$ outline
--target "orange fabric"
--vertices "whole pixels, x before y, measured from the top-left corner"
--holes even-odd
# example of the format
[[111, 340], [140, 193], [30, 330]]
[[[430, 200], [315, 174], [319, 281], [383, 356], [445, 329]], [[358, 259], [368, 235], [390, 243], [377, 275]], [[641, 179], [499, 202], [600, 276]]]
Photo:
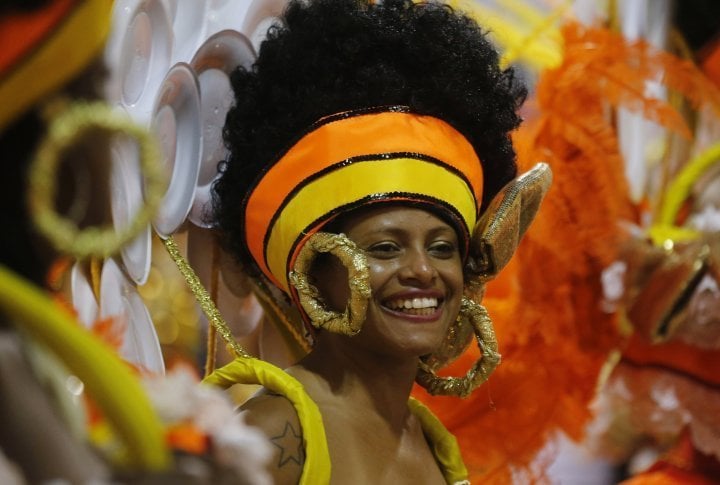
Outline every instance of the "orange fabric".
[[119, 353], [123, 345], [125, 332], [128, 325], [127, 319], [116, 316], [110, 316], [112, 317], [99, 318], [94, 321], [90, 329], [93, 335]]
[[645, 472], [639, 474], [622, 482], [623, 485], [717, 485], [720, 474], [720, 462], [710, 456], [702, 454], [694, 448], [688, 433], [684, 433], [677, 444], [668, 453]]
[[63, 21], [70, 10], [76, 2], [72, 0], [55, 0], [43, 8], [30, 12], [19, 12], [5, 15], [0, 18], [0, 61], [0, 80], [8, 74], [8, 70], [12, 69], [16, 63], [37, 48], [37, 45], [52, 35], [56, 26]]
[[[657, 79], [662, 71], [667, 85], [695, 103], [720, 101], [720, 94], [693, 65], [640, 43], [630, 44], [606, 29], [586, 29], [572, 22], [562, 29], [566, 48], [562, 65], [542, 73], [533, 102], [525, 107], [526, 122], [514, 138], [522, 171], [538, 161], [544, 160], [553, 168], [553, 185], [510, 265], [488, 286], [484, 303], [494, 321], [502, 362], [486, 384], [465, 400], [428, 396], [421, 390], [414, 391], [458, 438], [473, 483], [507, 484], [520, 477], [522, 483], [544, 482], [542, 465], [535, 462], [537, 453], [558, 430], [575, 439], [580, 439], [591, 416], [589, 405], [595, 396], [597, 380], [610, 352], [621, 345], [617, 316], [601, 310], [600, 272], [619, 257], [618, 248], [624, 237], [619, 221], [638, 221], [638, 208], [631, 204], [616, 132], [607, 108], [628, 107], [687, 137], [691, 133], [683, 118], [669, 103], [644, 98], [646, 78]], [[474, 346], [446, 370], [453, 375], [463, 375], [479, 353]]]
[[46, 31], [31, 45], [25, 43], [22, 30], [17, 30], [22, 27], [24, 16], [3, 17], [3, 23], [17, 18], [20, 25], [3, 25], [2, 35], [3, 49], [7, 46], [29, 45], [26, 50], [11, 50], [5, 58], [6, 68], [0, 71], [0, 131], [4, 130], [8, 124], [72, 79], [85, 69], [92, 60], [97, 58], [101, 51], [110, 27], [110, 15], [112, 7], [112, 0], [87, 0], [71, 4], [64, 12], [52, 10], [53, 18], [62, 13], [66, 14], [51, 25], [47, 22], [42, 22], [34, 27], [28, 24], [28, 31], [37, 33], [36, 28], [46, 27]]
[[468, 247], [470, 229], [476, 225], [478, 208], [476, 199], [468, 183], [445, 165], [411, 155], [397, 154], [388, 158], [378, 155], [335, 166], [296, 188], [277, 212], [265, 238], [263, 256], [269, 272], [265, 274], [284, 291], [289, 292], [287, 275], [294, 265], [288, 258], [304, 235], [314, 232], [340, 213], [379, 202], [413, 201], [430, 205], [446, 214], [458, 232], [460, 248], [464, 257]]
[[62, 256], [55, 259], [50, 266], [47, 272], [45, 280], [46, 286], [54, 291], [58, 291], [62, 288], [63, 280], [69, 273], [73, 262], [71, 258]]
[[646, 341], [639, 336], [633, 335], [623, 353], [623, 359], [628, 361], [632, 364], [662, 368], [674, 372], [678, 372], [705, 383], [720, 387], [720, 351], [703, 349], [680, 342], [671, 342], [660, 344], [652, 344]]
[[265, 273], [270, 273], [264, 262], [264, 239], [273, 218], [285, 199], [305, 180], [334, 165], [354, 157], [387, 153], [405, 152], [431, 156], [455, 168], [469, 180], [477, 201], [482, 197], [482, 172], [480, 162], [472, 147], [464, 137], [448, 124], [436, 118], [400, 112], [387, 111], [378, 113], [362, 114], [323, 123], [302, 138], [276, 163], [267, 172], [252, 191], [246, 206], [246, 237], [250, 251]]
[[182, 451], [190, 454], [201, 455], [206, 453], [210, 447], [209, 437], [194, 425], [190, 423], [181, 423], [170, 426], [166, 431], [166, 442], [172, 449]]
[[629, 479], [622, 482], [622, 485], [717, 485], [717, 480], [707, 477], [700, 476], [693, 472], [677, 469], [667, 465], [658, 465], [658, 467]]

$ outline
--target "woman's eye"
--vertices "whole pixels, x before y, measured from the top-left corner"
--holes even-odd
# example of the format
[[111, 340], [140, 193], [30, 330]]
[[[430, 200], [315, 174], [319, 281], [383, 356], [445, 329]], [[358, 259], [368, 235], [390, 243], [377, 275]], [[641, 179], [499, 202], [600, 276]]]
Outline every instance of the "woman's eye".
[[372, 245], [367, 248], [366, 251], [368, 254], [378, 257], [389, 257], [395, 254], [400, 249], [397, 245], [391, 242], [380, 242]]
[[439, 257], [444, 257], [448, 258], [454, 256], [457, 251], [457, 246], [451, 242], [443, 241], [439, 241], [441, 242], [436, 242], [430, 245], [429, 252]]

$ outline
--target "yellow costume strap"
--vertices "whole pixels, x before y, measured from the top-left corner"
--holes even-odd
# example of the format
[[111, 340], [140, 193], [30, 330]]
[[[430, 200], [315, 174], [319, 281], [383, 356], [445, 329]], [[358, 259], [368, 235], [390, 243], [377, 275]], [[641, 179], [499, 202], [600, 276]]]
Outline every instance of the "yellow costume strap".
[[226, 388], [238, 383], [262, 385], [269, 390], [285, 396], [292, 404], [297, 412], [302, 430], [306, 457], [299, 485], [311, 485], [329, 483], [330, 479], [331, 467], [324, 428], [322, 424], [322, 417], [317, 406], [305, 391], [301, 383], [281, 369], [267, 362], [253, 358], [238, 358], [229, 364], [215, 371], [204, 379], [203, 382]]
[[660, 245], [667, 239], [676, 241], [691, 240], [698, 238], [698, 232], [688, 228], [680, 228], [675, 225], [675, 219], [683, 203], [687, 200], [693, 185], [706, 171], [720, 160], [720, 143], [715, 143], [687, 163], [674, 179], [668, 188], [661, 205], [657, 223], [650, 228], [650, 235], [655, 244]]
[[[74, 2], [54, 2], [46, 9], [69, 8], [62, 4], [76, 3], [69, 7], [70, 12], [49, 25], [42, 26], [48, 30], [39, 38], [35, 38], [36, 44], [28, 47], [28, 56], [13, 60], [9, 66], [4, 64], [0, 74], [0, 131], [32, 105], [70, 80], [87, 67], [91, 60], [100, 54], [109, 31], [112, 4], [112, 0], [89, 0]], [[0, 22], [3, 40], [2, 45], [6, 47], [6, 41], [14, 44], [22, 43], [22, 33], [13, 32], [15, 18], [9, 16]], [[26, 14], [22, 21], [33, 23], [32, 15], [36, 15], [39, 23], [47, 12], [41, 11], [36, 14]], [[23, 24], [15, 26], [22, 28]]]
[[410, 113], [402, 106], [337, 114], [317, 123], [275, 163], [261, 176], [245, 201], [245, 231], [248, 248], [263, 273], [280, 288], [289, 293], [287, 275], [305, 239], [338, 214], [369, 203], [394, 201], [415, 202], [437, 208], [448, 215], [466, 240], [477, 219], [478, 202], [482, 197], [483, 176], [480, 161], [468, 140], [450, 125], [437, 118]]
[[[247, 384], [258, 384], [289, 399], [296, 410], [302, 429], [306, 459], [299, 484], [316, 484], [329, 483], [331, 467], [322, 417], [317, 406], [311, 399], [300, 382], [276, 366], [256, 358], [239, 358], [231, 363], [215, 371], [204, 379], [204, 383], [226, 388], [238, 383]], [[415, 399], [411, 397], [408, 403], [409, 409], [419, 420], [447, 482], [451, 484], [466, 482], [468, 475], [456, 439], [431, 412], [427, 407]]]
[[447, 430], [439, 419], [423, 404], [414, 398], [410, 398], [408, 405], [412, 414], [416, 416], [420, 422], [423, 430], [433, 450], [433, 453], [440, 466], [446, 480], [449, 484], [462, 483], [468, 481], [468, 472], [462, 458], [456, 438]]
[[170, 453], [165, 445], [162, 426], [141, 386], [127, 365], [120, 360], [117, 356], [54, 304], [52, 300], [37, 288], [0, 265], [0, 306], [11, 318], [12, 322], [56, 354], [81, 381], [126, 445], [127, 465], [133, 469], [159, 471], [169, 468], [171, 461]]

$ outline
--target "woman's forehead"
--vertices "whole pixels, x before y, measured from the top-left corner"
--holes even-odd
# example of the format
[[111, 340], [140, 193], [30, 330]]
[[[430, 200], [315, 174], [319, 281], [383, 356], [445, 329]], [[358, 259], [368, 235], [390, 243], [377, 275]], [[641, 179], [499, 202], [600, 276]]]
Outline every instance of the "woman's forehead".
[[445, 229], [455, 232], [454, 228], [432, 211], [423, 208], [396, 204], [380, 204], [360, 208], [343, 215], [334, 225], [340, 232], [351, 233], [360, 230], [366, 232], [375, 232], [390, 231], [400, 229], [413, 229], [420, 225], [427, 229], [438, 230]]

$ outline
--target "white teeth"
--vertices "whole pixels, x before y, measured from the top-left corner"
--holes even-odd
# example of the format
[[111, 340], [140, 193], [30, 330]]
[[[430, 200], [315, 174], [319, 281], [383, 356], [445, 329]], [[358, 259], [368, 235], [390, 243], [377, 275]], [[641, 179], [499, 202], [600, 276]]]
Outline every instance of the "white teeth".
[[438, 306], [438, 298], [424, 298], [417, 298], [402, 300], [396, 300], [388, 302], [387, 305], [389, 308], [398, 309], [413, 309], [434, 308]]

